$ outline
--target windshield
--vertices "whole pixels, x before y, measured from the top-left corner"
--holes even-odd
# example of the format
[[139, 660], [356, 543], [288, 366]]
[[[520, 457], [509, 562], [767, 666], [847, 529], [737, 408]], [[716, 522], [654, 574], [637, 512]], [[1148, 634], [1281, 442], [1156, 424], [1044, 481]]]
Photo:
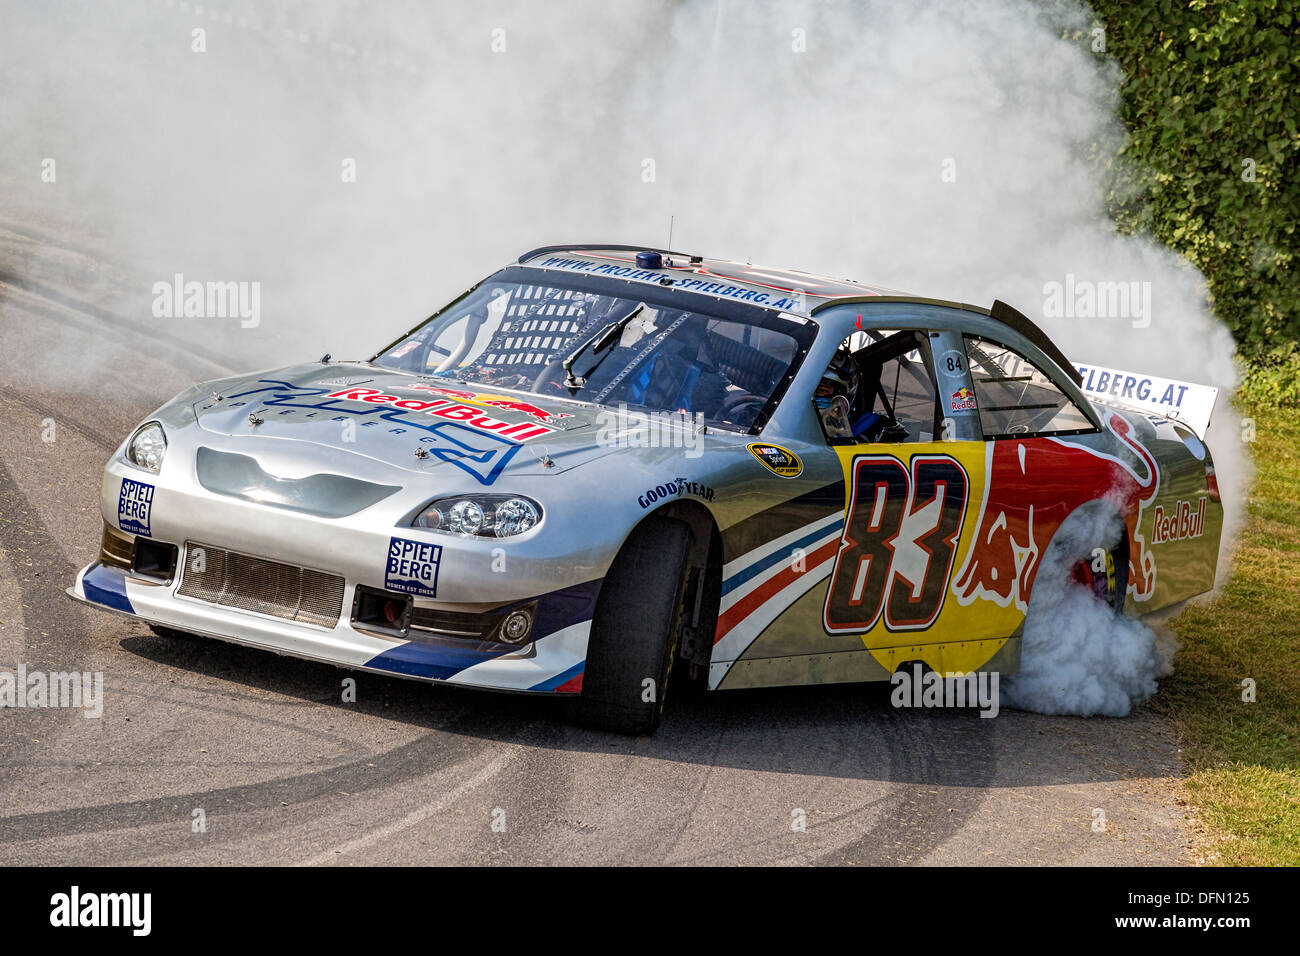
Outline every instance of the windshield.
[[750, 429], [784, 380], [800, 347], [795, 338], [762, 322], [710, 315], [711, 301], [701, 296], [697, 310], [694, 298], [669, 306], [659, 296], [651, 302], [620, 284], [616, 293], [530, 282], [488, 280], [373, 359], [377, 366], [465, 383], [608, 406], [702, 416], [705, 422], [741, 432]]

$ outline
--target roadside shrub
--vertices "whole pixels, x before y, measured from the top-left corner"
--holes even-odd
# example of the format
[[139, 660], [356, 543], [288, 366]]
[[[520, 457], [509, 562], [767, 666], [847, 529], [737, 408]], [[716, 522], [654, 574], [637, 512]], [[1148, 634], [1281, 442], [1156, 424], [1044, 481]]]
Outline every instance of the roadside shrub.
[[1092, 6], [1105, 28], [1105, 53], [1118, 60], [1127, 78], [1122, 89], [1122, 115], [1131, 139], [1112, 163], [1111, 211], [1122, 231], [1146, 230], [1193, 262], [1206, 275], [1215, 311], [1230, 327], [1251, 370], [1245, 386], [1258, 400], [1300, 405], [1300, 270], [1297, 266], [1297, 227], [1300, 211], [1300, 0], [1094, 0]]

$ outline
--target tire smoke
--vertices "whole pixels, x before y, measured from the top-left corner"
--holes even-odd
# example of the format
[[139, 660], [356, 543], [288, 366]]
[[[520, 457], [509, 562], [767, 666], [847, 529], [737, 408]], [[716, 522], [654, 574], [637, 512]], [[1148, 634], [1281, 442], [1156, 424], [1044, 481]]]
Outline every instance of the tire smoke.
[[1139, 620], [1120, 614], [1084, 586], [1072, 580], [1070, 571], [1078, 562], [1090, 559], [1095, 548], [1113, 548], [1125, 531], [1121, 511], [1105, 501], [1080, 507], [1063, 523], [1041, 560], [1023, 630], [1020, 672], [1001, 681], [1003, 705], [1046, 714], [1128, 716], [1133, 706], [1156, 694], [1158, 677], [1167, 672], [1167, 662], [1157, 650], [1155, 633]]

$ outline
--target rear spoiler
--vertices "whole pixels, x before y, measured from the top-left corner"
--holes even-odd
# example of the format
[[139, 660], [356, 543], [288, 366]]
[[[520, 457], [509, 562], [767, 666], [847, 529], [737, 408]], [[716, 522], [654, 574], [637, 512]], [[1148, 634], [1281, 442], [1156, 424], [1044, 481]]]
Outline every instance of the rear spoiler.
[[1080, 364], [1073, 367], [1080, 375], [1080, 389], [1089, 399], [1105, 404], [1121, 405], [1157, 417], [1178, 421], [1204, 440], [1214, 408], [1219, 388], [1150, 375], [1130, 372], [1103, 365]]

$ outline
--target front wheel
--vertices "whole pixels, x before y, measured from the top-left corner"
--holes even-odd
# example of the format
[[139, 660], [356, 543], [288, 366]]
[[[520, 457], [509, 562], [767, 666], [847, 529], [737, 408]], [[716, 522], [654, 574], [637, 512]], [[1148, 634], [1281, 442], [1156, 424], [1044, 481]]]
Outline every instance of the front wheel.
[[682, 621], [682, 607], [690, 533], [687, 524], [667, 517], [649, 517], [637, 527], [615, 559], [603, 582], [592, 623], [581, 694], [573, 703], [573, 719], [587, 725], [623, 733], [651, 733], [659, 724]]

